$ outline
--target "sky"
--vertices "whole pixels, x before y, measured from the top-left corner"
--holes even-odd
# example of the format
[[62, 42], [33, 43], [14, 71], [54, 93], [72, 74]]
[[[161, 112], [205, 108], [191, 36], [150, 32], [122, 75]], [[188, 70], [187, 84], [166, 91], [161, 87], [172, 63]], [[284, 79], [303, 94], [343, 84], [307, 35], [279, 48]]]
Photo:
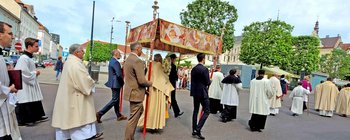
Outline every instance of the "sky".
[[[275, 19], [279, 16], [279, 20], [282, 20], [295, 27], [292, 33], [294, 36], [303, 35], [311, 35], [316, 21], [319, 20], [319, 35], [322, 39], [327, 35], [334, 37], [340, 35], [344, 43], [350, 43], [350, 4], [349, 0], [227, 0], [230, 4], [234, 5], [237, 10], [238, 15], [238, 19], [235, 23], [235, 36], [242, 35], [242, 29], [253, 22], [260, 21], [266, 21], [270, 19]], [[35, 12], [38, 19], [45, 26], [49, 29], [50, 33], [55, 33], [60, 35], [60, 44], [65, 48], [75, 43], [83, 43], [89, 40], [91, 35], [92, 11], [93, 0], [21, 0], [23, 2], [34, 6]], [[110, 41], [111, 25], [113, 16], [116, 22], [113, 22], [114, 30], [112, 43], [125, 44], [125, 21], [131, 21], [131, 28], [135, 27], [152, 20], [153, 13], [152, 10], [153, 0], [95, 0], [94, 40]], [[166, 20], [180, 24], [181, 22], [179, 14], [193, 0], [158, 0], [159, 10], [159, 17]]]

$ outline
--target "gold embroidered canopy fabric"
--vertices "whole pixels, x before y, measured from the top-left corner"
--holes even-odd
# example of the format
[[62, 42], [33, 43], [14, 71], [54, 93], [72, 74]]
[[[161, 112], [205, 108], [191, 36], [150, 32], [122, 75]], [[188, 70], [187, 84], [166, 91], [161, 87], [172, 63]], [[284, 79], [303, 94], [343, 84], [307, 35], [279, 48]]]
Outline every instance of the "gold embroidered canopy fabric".
[[200, 31], [182, 26], [177, 24], [166, 21], [162, 19], [157, 19], [157, 20], [149, 22], [140, 26], [131, 29], [128, 38], [128, 45], [136, 42], [140, 43], [145, 47], [150, 47], [150, 42], [155, 41], [154, 49], [173, 52], [177, 52], [183, 54], [199, 53], [199, 52], [207, 54], [216, 54], [216, 52], [221, 55], [222, 47], [220, 37]]

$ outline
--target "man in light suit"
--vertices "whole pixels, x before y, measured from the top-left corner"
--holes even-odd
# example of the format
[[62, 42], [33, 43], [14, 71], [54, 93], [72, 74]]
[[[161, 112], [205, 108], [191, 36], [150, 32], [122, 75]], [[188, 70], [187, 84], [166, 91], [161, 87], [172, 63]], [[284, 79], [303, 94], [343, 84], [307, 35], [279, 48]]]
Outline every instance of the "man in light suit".
[[[209, 69], [204, 66], [205, 60], [205, 54], [201, 53], [197, 55], [197, 59], [199, 63], [192, 69], [191, 74], [191, 87], [190, 94], [193, 98], [193, 102], [194, 108], [193, 112], [192, 125], [192, 135], [195, 136], [200, 139], [204, 139], [206, 138], [201, 135], [201, 130], [205, 122], [208, 117], [210, 112], [209, 107], [209, 103], [208, 88], [210, 84], [209, 71], [207, 70]], [[201, 104], [204, 112], [200, 119], [198, 123], [197, 124], [197, 120], [199, 109], [199, 105]]]
[[120, 64], [118, 61], [118, 58], [119, 60], [121, 56], [119, 51], [116, 49], [112, 51], [112, 53], [113, 57], [110, 59], [108, 69], [108, 81], [104, 84], [108, 87], [111, 88], [112, 92], [112, 98], [103, 108], [103, 109], [96, 113], [97, 121], [99, 123], [101, 123], [101, 117], [113, 107], [117, 117], [117, 121], [126, 120], [127, 118], [126, 116], [122, 115], [119, 111], [119, 104], [120, 90], [123, 86], [124, 85], [124, 81], [122, 76], [122, 72]]
[[146, 92], [146, 87], [150, 87], [152, 84], [152, 82], [146, 80], [144, 71], [145, 67], [143, 62], [139, 57], [142, 53], [142, 47], [139, 43], [135, 43], [130, 45], [131, 51], [132, 51], [126, 60], [124, 65], [125, 79], [125, 87], [124, 89], [125, 91], [123, 99], [126, 100], [130, 102], [130, 116], [128, 120], [128, 123], [126, 127], [125, 136], [125, 140], [134, 140], [134, 135], [136, 127], [140, 117], [143, 112], [143, 102]]

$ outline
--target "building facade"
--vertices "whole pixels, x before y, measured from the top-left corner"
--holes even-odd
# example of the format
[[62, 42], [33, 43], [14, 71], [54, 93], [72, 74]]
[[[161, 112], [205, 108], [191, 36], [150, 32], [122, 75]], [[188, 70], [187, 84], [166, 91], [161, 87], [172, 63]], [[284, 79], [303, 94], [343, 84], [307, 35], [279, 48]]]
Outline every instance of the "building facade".
[[[0, 3], [0, 21], [6, 22], [12, 26], [12, 30], [14, 34], [15, 40], [16, 40], [13, 45], [14, 46], [15, 42], [19, 39], [20, 25], [21, 20], [20, 19], [21, 8], [15, 1], [11, 0], [1, 0]], [[15, 52], [15, 48], [16, 47], [12, 47], [10, 51], [11, 54]]]

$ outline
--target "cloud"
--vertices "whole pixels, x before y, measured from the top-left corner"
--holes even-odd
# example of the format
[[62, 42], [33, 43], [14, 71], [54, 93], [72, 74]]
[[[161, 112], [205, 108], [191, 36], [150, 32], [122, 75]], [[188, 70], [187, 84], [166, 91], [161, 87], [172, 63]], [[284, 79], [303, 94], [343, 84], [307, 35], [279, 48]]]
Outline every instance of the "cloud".
[[[235, 24], [235, 35], [240, 35], [244, 26], [256, 21], [265, 21], [269, 19], [276, 19], [279, 11], [279, 19], [285, 21], [294, 26], [293, 35], [310, 35], [317, 19], [320, 21], [320, 36], [323, 37], [328, 34], [332, 36], [341, 35], [344, 42], [350, 42], [350, 13], [348, 9], [350, 2], [347, 0], [293, 0], [289, 1], [273, 0], [247, 0], [241, 1], [227, 0], [236, 7], [238, 14], [238, 19]], [[39, 19], [50, 31], [61, 35], [61, 44], [66, 47], [74, 43], [82, 43], [90, 39], [92, 8], [92, 0], [36, 0], [21, 0], [25, 3], [34, 5], [36, 15]], [[122, 22], [114, 22], [114, 27], [113, 42], [116, 43], [124, 44], [125, 34], [125, 25], [124, 21], [130, 20], [132, 28], [152, 20], [152, 10], [153, 0], [96, 0], [94, 38], [100, 40], [109, 41], [110, 38], [111, 22], [112, 17]], [[159, 13], [159, 17], [175, 23], [181, 23], [179, 13], [193, 0], [158, 0], [160, 8]]]

